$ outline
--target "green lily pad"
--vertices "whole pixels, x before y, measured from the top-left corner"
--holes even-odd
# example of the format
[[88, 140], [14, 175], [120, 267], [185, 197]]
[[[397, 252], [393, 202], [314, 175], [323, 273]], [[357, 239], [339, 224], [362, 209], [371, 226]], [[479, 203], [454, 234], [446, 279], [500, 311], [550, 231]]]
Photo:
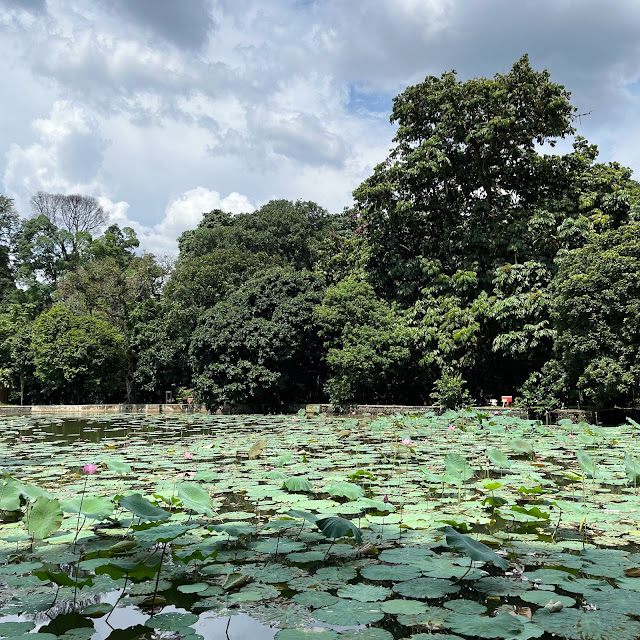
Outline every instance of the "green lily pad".
[[426, 578], [416, 578], [408, 581], [396, 583], [393, 587], [393, 591], [403, 596], [416, 599], [437, 599], [460, 591], [460, 586], [444, 579]]
[[416, 567], [408, 565], [387, 565], [379, 564], [377, 565], [369, 565], [360, 570], [361, 576], [368, 580], [377, 581], [401, 581], [421, 577], [421, 571]]
[[356, 602], [352, 600], [339, 599], [336, 603], [315, 610], [313, 615], [318, 621], [333, 625], [348, 626], [364, 625], [376, 622], [384, 617], [383, 613], [376, 605], [372, 604]]
[[391, 593], [391, 589], [385, 587], [369, 585], [360, 583], [346, 585], [338, 590], [337, 595], [342, 598], [352, 599], [361, 602], [377, 602], [386, 599]]
[[548, 609], [541, 608], [533, 615], [533, 622], [546, 631], [571, 640], [635, 640], [640, 634], [640, 623], [622, 614], [606, 611], [591, 611], [585, 612], [575, 609], [565, 609], [556, 613], [551, 613]]
[[384, 613], [391, 614], [415, 614], [424, 613], [428, 606], [424, 603], [419, 601], [403, 599], [393, 599], [380, 603], [379, 607]]
[[471, 636], [475, 638], [500, 638], [504, 640], [514, 638], [523, 632], [525, 623], [516, 617], [506, 613], [502, 613], [495, 617], [474, 615], [469, 615], [458, 613], [452, 613], [446, 617], [445, 622], [446, 626], [456, 633]]
[[184, 630], [194, 625], [200, 619], [197, 615], [190, 613], [180, 613], [172, 612], [170, 613], [161, 613], [145, 621], [145, 626], [156, 629], [166, 631], [184, 632]]
[[337, 602], [338, 598], [325, 591], [319, 591], [311, 589], [297, 594], [292, 597], [292, 600], [302, 605], [318, 608], [330, 605]]

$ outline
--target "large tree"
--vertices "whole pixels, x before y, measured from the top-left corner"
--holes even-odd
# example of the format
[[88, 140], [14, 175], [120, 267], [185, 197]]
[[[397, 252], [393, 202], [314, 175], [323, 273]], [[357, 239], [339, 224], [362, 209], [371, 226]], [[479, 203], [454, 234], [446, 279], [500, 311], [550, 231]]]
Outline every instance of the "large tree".
[[320, 360], [319, 345], [313, 319], [313, 308], [322, 298], [322, 281], [308, 271], [295, 271], [288, 267], [273, 267], [262, 274], [250, 279], [225, 299], [203, 313], [193, 334], [189, 351], [195, 386], [201, 399], [213, 407], [226, 403], [250, 402], [262, 404], [276, 404], [283, 402], [308, 401], [317, 396]]
[[91, 248], [95, 257], [65, 276], [59, 283], [55, 297], [80, 314], [90, 314], [111, 323], [123, 336], [126, 365], [123, 374], [126, 390], [127, 402], [132, 403], [137, 401], [136, 371], [139, 354], [134, 336], [139, 317], [136, 313], [137, 306], [159, 298], [166, 271], [151, 254], [135, 255], [130, 249], [138, 243], [132, 230], [123, 232], [116, 227], [110, 227], [104, 235], [92, 243]]
[[35, 367], [35, 374], [41, 384], [43, 397], [50, 402], [75, 403], [119, 401], [124, 387], [121, 373], [125, 361], [124, 338], [110, 323], [89, 315], [79, 315], [63, 305], [54, 305], [50, 310], [40, 315], [34, 324], [31, 333], [31, 350]]
[[299, 201], [294, 203], [286, 200], [272, 200], [253, 213], [233, 215], [217, 210], [206, 213], [196, 229], [187, 231], [179, 238], [180, 260], [186, 260], [205, 255], [219, 249], [236, 249], [279, 257], [288, 262], [298, 269], [311, 268], [317, 259], [318, 247], [329, 231], [344, 225], [344, 219], [340, 216], [332, 216], [316, 203]]
[[640, 209], [640, 185], [631, 179], [631, 171], [615, 163], [597, 163], [597, 148], [576, 136], [572, 151], [564, 155], [543, 155], [539, 149], [573, 133], [574, 111], [565, 88], [552, 82], [547, 71], [536, 72], [525, 55], [506, 74], [460, 81], [452, 71], [408, 88], [395, 99], [391, 121], [398, 124], [395, 145], [386, 161], [354, 192], [353, 227], [361, 239], [360, 262], [379, 296], [407, 308], [423, 348], [422, 359], [426, 366], [436, 367], [445, 378], [467, 379], [476, 399], [517, 394], [519, 386], [554, 358], [555, 331], [551, 321], [551, 283], [557, 270], [556, 257], [584, 245], [592, 234], [616, 228], [634, 218]]
[[496, 75], [493, 79], [481, 78], [459, 81], [453, 71], [409, 87], [394, 100], [391, 122], [398, 124], [394, 147], [387, 158], [355, 192], [357, 221], [365, 238], [370, 276], [378, 291], [389, 297], [412, 303], [429, 280], [424, 260], [438, 259], [446, 273], [475, 268], [483, 277], [505, 262], [527, 260], [526, 247], [518, 248], [524, 222], [540, 202], [539, 178], [546, 165], [541, 164], [536, 145], [550, 143], [573, 132], [569, 93], [561, 86], [551, 82], [548, 73], [533, 70], [527, 56], [523, 56], [508, 73]]
[[583, 400], [599, 406], [609, 406], [615, 403], [636, 403], [640, 395], [640, 221], [598, 234], [593, 234], [585, 246], [568, 252], [559, 260], [560, 268], [553, 285], [554, 294], [553, 317], [558, 335], [556, 344], [557, 356], [565, 369], [568, 387], [577, 389], [583, 396]]

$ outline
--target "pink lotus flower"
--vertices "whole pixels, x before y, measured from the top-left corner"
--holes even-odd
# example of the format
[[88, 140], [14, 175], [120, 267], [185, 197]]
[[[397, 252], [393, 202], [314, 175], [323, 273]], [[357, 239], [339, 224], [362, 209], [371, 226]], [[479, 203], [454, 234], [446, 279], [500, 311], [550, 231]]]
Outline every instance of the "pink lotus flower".
[[402, 444], [406, 446], [410, 446], [412, 443], [410, 438], [406, 438], [402, 440]]
[[383, 501], [383, 503], [387, 504], [389, 501], [388, 495], [386, 494], [385, 494], [382, 501]]
[[83, 474], [88, 475], [92, 475], [96, 473], [98, 469], [97, 465], [90, 463], [88, 463], [83, 466]]
[[293, 421], [299, 421], [299, 418], [295, 417], [294, 416]]
[[453, 425], [449, 425], [448, 430], [452, 431], [455, 430], [455, 426]]
[[194, 454], [192, 452], [186, 451], [183, 454], [184, 458], [188, 460], [190, 460], [192, 459]]
[[568, 436], [571, 440], [574, 436], [573, 434], [569, 434]]

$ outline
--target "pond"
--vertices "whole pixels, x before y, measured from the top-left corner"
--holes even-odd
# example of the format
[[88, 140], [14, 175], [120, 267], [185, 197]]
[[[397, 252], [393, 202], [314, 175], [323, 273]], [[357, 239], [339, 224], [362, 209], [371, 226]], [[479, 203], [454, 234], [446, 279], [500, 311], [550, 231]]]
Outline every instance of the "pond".
[[639, 425], [633, 421], [606, 429], [584, 423], [546, 426], [535, 420], [470, 411], [369, 418], [317, 416], [118, 415], [81, 420], [56, 416], [1, 418], [0, 429], [0, 638], [32, 637], [81, 639], [186, 638], [363, 640], [485, 638], [612, 640], [640, 638], [640, 531], [638, 525], [640, 462]]

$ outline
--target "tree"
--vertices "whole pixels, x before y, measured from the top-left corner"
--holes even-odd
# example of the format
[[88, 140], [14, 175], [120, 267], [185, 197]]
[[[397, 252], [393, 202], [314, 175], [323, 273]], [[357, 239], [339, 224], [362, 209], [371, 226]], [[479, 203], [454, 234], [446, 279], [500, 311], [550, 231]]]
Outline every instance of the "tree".
[[124, 338], [113, 326], [102, 320], [89, 315], [77, 315], [63, 305], [56, 304], [48, 311], [40, 315], [34, 324], [31, 336], [31, 349], [35, 366], [35, 374], [42, 386], [43, 395], [50, 401], [74, 403], [101, 402], [118, 400], [123, 390], [122, 370], [125, 365]]
[[13, 259], [15, 252], [16, 237], [19, 227], [19, 218], [11, 199], [0, 195], [0, 303], [4, 303], [10, 301], [15, 301], [18, 297], [18, 291], [16, 286]]
[[481, 276], [489, 274], [508, 257], [513, 261], [515, 243], [521, 236], [522, 221], [539, 202], [538, 176], [546, 167], [540, 164], [535, 144], [550, 143], [573, 132], [571, 121], [574, 111], [569, 102], [569, 93], [561, 86], [550, 82], [548, 73], [533, 71], [527, 56], [523, 56], [507, 74], [497, 74], [494, 79], [476, 78], [460, 83], [453, 71], [412, 86], [395, 98], [391, 120], [398, 128], [390, 155], [354, 193], [357, 221], [367, 242], [369, 275], [379, 293], [408, 302], [413, 301], [428, 281], [423, 271], [423, 258], [439, 260], [446, 274], [468, 269], [477, 262]]
[[313, 319], [313, 307], [322, 299], [322, 282], [308, 271], [297, 272], [290, 268], [274, 267], [249, 280], [225, 299], [203, 313], [192, 336], [189, 353], [195, 387], [201, 399], [212, 408], [227, 403], [243, 403], [276, 404], [310, 399], [317, 382], [319, 370], [319, 351]]
[[0, 315], [0, 383], [9, 391], [9, 400], [19, 402], [22, 406], [26, 400], [37, 401], [39, 397], [39, 385], [35, 377], [35, 365], [33, 361], [33, 355], [30, 348], [33, 323], [38, 315], [39, 311], [36, 305], [27, 303], [5, 304], [5, 309]]
[[106, 223], [108, 217], [95, 197], [76, 194], [67, 195], [47, 193], [40, 191], [30, 199], [33, 217], [44, 215], [56, 226], [67, 231], [73, 236], [83, 232], [93, 232]]
[[354, 192], [353, 230], [361, 239], [357, 261], [380, 298], [395, 301], [408, 312], [422, 348], [421, 359], [429, 376], [446, 376], [437, 387], [449, 387], [449, 381], [466, 380], [475, 398], [492, 398], [508, 391], [514, 393], [535, 372], [554, 360], [555, 331], [551, 319], [552, 283], [558, 268], [555, 258], [584, 245], [594, 233], [600, 234], [640, 218], [640, 185], [632, 179], [630, 171], [616, 163], [597, 163], [597, 148], [576, 136], [571, 154], [541, 155], [538, 146], [572, 134], [575, 110], [564, 87], [551, 82], [548, 73], [534, 71], [525, 55], [505, 74], [459, 82], [454, 71], [409, 87], [395, 99], [391, 120], [398, 124], [395, 145], [386, 161]]
[[330, 375], [326, 388], [332, 402], [337, 405], [353, 402], [379, 402], [384, 401], [399, 402], [415, 394], [415, 387], [420, 385], [420, 375], [412, 364], [412, 353], [413, 333], [406, 326], [404, 317], [392, 306], [377, 298], [372, 287], [359, 276], [353, 274], [328, 289], [321, 304], [314, 309], [314, 317], [319, 326], [319, 336], [323, 338]]
[[[115, 326], [124, 339], [124, 350], [127, 366], [124, 374], [128, 404], [137, 402], [136, 375], [138, 353], [134, 346], [133, 336], [135, 323], [134, 314], [137, 305], [160, 298], [161, 286], [165, 272], [150, 253], [139, 256], [130, 255], [128, 259], [113, 255], [90, 261], [73, 272], [68, 273], [59, 284], [55, 298], [65, 302], [68, 307], [75, 310], [80, 314], [92, 314]], [[127, 249], [121, 246], [121, 251], [126, 254]]]
[[209, 253], [186, 260], [178, 261], [164, 289], [163, 295], [167, 299], [185, 308], [205, 309], [210, 308], [240, 286], [258, 272], [277, 265], [284, 265], [284, 261], [279, 257], [260, 252], [256, 253], [234, 247], [231, 248], [216, 249]]
[[557, 334], [556, 351], [566, 373], [568, 385], [575, 388], [596, 406], [606, 406], [612, 403], [636, 403], [640, 386], [640, 222], [636, 222], [599, 234], [593, 234], [585, 246], [571, 251], [560, 258], [558, 273], [553, 283], [554, 294], [553, 317]]
[[230, 249], [234, 248], [254, 253], [264, 253], [282, 258], [297, 269], [311, 268], [317, 258], [318, 245], [335, 224], [339, 226], [342, 221], [339, 217], [330, 215], [316, 203], [299, 201], [295, 203], [285, 200], [272, 200], [253, 213], [240, 214], [233, 216], [218, 209], [205, 214], [197, 229], [187, 231], [179, 238], [180, 260], [189, 260], [222, 249]]

